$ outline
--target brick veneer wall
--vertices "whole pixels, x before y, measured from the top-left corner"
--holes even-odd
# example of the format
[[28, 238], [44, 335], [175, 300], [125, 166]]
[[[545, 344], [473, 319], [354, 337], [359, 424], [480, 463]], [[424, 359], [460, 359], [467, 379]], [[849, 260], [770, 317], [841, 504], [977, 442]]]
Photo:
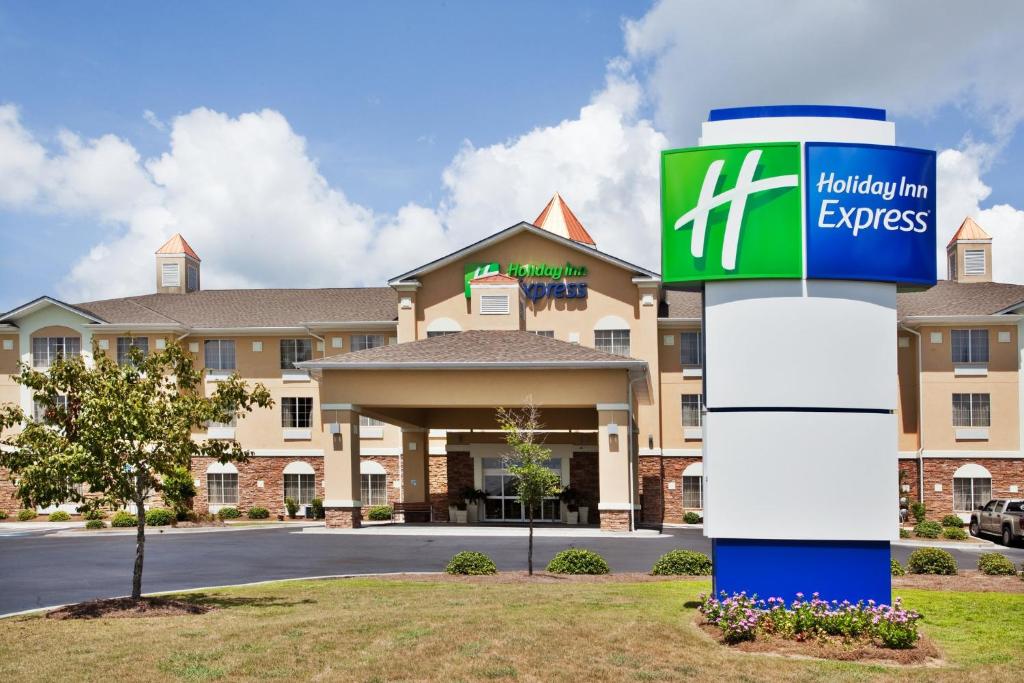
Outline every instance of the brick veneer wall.
[[570, 461], [570, 485], [577, 490], [581, 502], [589, 505], [589, 523], [597, 522], [596, 512], [599, 501], [599, 470], [597, 453], [574, 453]]
[[[324, 498], [323, 479], [323, 457], [304, 458], [300, 457], [254, 456], [246, 463], [234, 463], [238, 471], [239, 499], [237, 508], [244, 513], [250, 508], [258, 506], [267, 508], [272, 516], [286, 513], [284, 502], [284, 470], [291, 462], [305, 462], [313, 467], [315, 479], [315, 497]], [[207, 513], [209, 509], [208, 490], [206, 474], [208, 466], [216, 460], [208, 458], [195, 458], [192, 464], [193, 477], [200, 482], [192, 508], [198, 513]], [[261, 489], [257, 484], [261, 479], [264, 485]]]
[[430, 456], [428, 466], [429, 488], [428, 487], [429, 498], [433, 511], [433, 517], [435, 521], [448, 521], [448, 456]]
[[16, 489], [8, 471], [4, 469], [0, 469], [0, 510], [11, 516], [15, 515], [21, 508], [20, 501], [16, 498], [15, 493]]
[[[361, 456], [361, 462], [374, 462], [379, 464], [385, 469], [386, 477], [386, 484], [387, 504], [393, 505], [400, 499], [400, 488], [394, 486], [394, 482], [400, 482], [399, 469], [399, 456]], [[365, 502], [363, 507], [368, 507]]]
[[629, 531], [629, 515], [628, 511], [610, 511], [607, 510], [599, 512], [600, 524], [601, 529], [607, 531]]
[[[698, 511], [696, 509], [683, 507], [683, 471], [690, 465], [701, 461], [700, 457], [664, 457], [662, 465], [663, 476], [662, 491], [664, 502], [664, 521], [668, 523], [682, 523], [684, 513], [690, 510]], [[675, 489], [669, 489], [670, 483], [674, 483]]]
[[[917, 460], [899, 459], [899, 472], [903, 475], [900, 484], [900, 498], [906, 497], [909, 504], [919, 500], [920, 490], [919, 482], [920, 482], [918, 463]], [[902, 486], [909, 486], [909, 492], [903, 492]]]
[[659, 525], [663, 522], [664, 509], [663, 458], [659, 456], [640, 456], [639, 461], [639, 488], [641, 499], [641, 522]]
[[[974, 463], [986, 468], [992, 475], [992, 497], [1012, 498], [1024, 498], [1024, 459], [966, 458], [926, 458], [924, 462], [925, 496], [924, 500], [928, 519], [940, 520], [942, 516], [953, 513], [953, 475], [958, 468], [965, 464]], [[1019, 487], [1017, 493], [1010, 493], [1009, 488], [1012, 484]], [[942, 491], [934, 491], [936, 484], [942, 484]]]

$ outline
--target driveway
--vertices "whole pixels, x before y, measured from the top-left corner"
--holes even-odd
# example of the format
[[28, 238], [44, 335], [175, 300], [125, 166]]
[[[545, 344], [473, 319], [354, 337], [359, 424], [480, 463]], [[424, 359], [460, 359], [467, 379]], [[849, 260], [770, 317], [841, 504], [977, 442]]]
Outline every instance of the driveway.
[[[144, 592], [155, 592], [279, 579], [363, 573], [440, 571], [455, 552], [469, 549], [483, 551], [493, 558], [501, 571], [526, 569], [526, 538], [518, 537], [429, 535], [395, 536], [348, 534], [311, 534], [287, 528], [260, 528], [212, 533], [147, 534]], [[0, 586], [0, 614], [129, 593], [134, 549], [134, 535], [83, 534], [79, 536], [30, 535], [0, 537], [0, 555], [3, 559], [4, 578]], [[535, 567], [543, 568], [556, 552], [571, 545], [591, 548], [604, 556], [614, 572], [647, 571], [661, 554], [676, 547], [710, 552], [710, 544], [699, 529], [672, 529], [659, 536], [582, 538], [544, 537], [535, 539]], [[978, 552], [957, 550], [955, 554], [961, 567], [974, 568]], [[903, 563], [913, 548], [894, 545], [893, 555]], [[1024, 549], [1000, 549], [1017, 562], [1024, 561]]]

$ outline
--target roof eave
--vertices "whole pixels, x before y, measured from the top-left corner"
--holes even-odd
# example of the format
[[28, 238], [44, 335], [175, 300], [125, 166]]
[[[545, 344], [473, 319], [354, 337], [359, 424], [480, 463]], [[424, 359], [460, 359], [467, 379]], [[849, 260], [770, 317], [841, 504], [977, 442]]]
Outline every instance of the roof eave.
[[1002, 324], [1019, 322], [1024, 319], [1024, 315], [1016, 314], [975, 314], [971, 315], [935, 315], [905, 316], [899, 321], [907, 326], [929, 324]]
[[294, 364], [297, 368], [316, 370], [512, 370], [535, 369], [565, 369], [569, 370], [584, 369], [645, 369], [649, 366], [646, 361], [636, 360], [610, 361], [538, 361], [504, 362], [376, 362], [369, 361], [362, 362], [313, 360]]
[[106, 323], [107, 321], [87, 311], [47, 295], [43, 295], [14, 309], [0, 315], [0, 323], [4, 323], [13, 318], [29, 314], [39, 309], [49, 305], [56, 306], [81, 316], [95, 323]]

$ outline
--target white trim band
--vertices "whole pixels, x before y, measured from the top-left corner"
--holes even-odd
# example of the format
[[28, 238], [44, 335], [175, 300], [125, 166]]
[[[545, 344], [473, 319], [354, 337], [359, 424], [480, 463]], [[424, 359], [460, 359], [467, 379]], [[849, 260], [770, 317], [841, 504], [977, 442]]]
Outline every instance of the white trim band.
[[595, 408], [599, 411], [628, 411], [629, 409], [628, 404], [622, 403], [606, 403], [602, 404], [596, 404]]
[[639, 505], [627, 503], [598, 502], [598, 511], [627, 511], [640, 509]]
[[400, 447], [360, 447], [360, 456], [400, 456], [402, 450]]
[[325, 452], [321, 449], [254, 449], [250, 451], [255, 457], [323, 457]]
[[324, 508], [358, 508], [362, 507], [361, 500], [355, 500], [333, 499], [328, 499], [323, 501]]

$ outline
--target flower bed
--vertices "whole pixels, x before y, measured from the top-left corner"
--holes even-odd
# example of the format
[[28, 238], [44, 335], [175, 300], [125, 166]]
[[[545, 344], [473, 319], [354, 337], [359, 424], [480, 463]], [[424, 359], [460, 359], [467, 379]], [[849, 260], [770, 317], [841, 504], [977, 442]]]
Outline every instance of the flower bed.
[[[867, 652], [882, 650], [905, 650], [916, 648], [919, 642], [918, 623], [922, 616], [915, 611], [903, 609], [898, 598], [891, 605], [878, 605], [872, 601], [855, 603], [820, 600], [816, 592], [809, 601], [801, 593], [788, 606], [783, 599], [774, 597], [764, 600], [742, 593], [729, 596], [723, 592], [720, 598], [703, 595], [699, 610], [706, 625], [716, 630], [726, 644], [747, 643], [758, 640], [779, 640], [855, 649]], [[897, 657], [901, 662], [908, 658]]]

